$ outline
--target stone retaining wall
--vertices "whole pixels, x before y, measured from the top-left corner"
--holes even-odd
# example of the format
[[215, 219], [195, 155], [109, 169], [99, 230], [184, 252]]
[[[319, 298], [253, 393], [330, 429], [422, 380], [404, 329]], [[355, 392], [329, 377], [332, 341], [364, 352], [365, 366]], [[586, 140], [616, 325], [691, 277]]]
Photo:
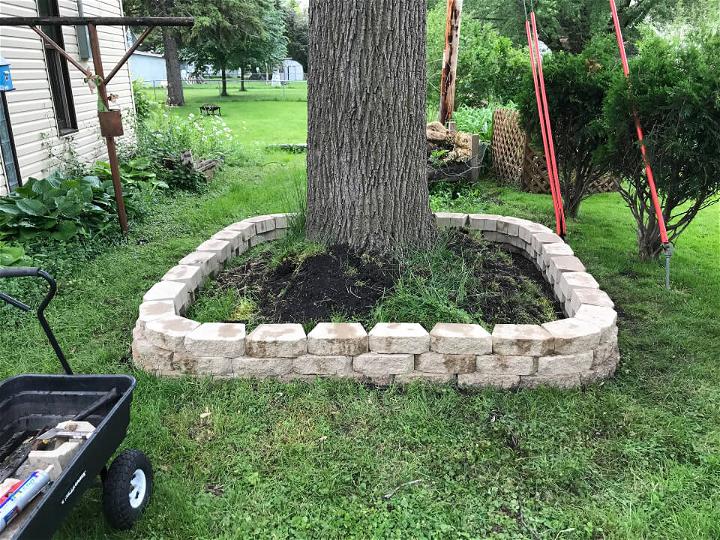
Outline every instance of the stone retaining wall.
[[359, 323], [319, 323], [307, 336], [300, 324], [262, 324], [246, 335], [245, 324], [195, 322], [182, 316], [204, 282], [219, 272], [227, 261], [260, 243], [285, 236], [290, 215], [274, 214], [247, 219], [223, 229], [184, 258], [144, 295], [133, 337], [133, 357], [137, 366], [156, 375], [175, 376], [186, 374], [196, 376], [293, 379], [309, 380], [318, 377], [349, 378], [383, 385], [421, 380], [470, 386], [490, 386], [504, 388], [548, 386], [569, 388], [611, 377], [619, 360], [617, 340], [617, 317], [612, 300], [604, 293], [567, 244], [546, 226], [518, 218], [479, 214], [436, 213], [438, 227], [464, 227], [481, 232], [484, 237], [532, 260], [550, 283], [568, 318], [540, 325], [498, 324], [489, 332], [479, 325], [438, 323], [429, 332], [418, 323], [378, 323], [369, 332]]

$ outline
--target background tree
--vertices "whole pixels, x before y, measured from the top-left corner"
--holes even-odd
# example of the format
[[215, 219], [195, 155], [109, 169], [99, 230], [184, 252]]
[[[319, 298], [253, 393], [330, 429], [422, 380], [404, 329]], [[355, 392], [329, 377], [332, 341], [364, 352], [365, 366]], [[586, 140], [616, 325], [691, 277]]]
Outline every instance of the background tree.
[[272, 71], [287, 55], [287, 39], [285, 35], [285, 24], [284, 13], [279, 2], [268, 4], [265, 9], [258, 13], [260, 22], [257, 32], [240, 36], [234, 42], [232, 52], [237, 66], [240, 70], [241, 91], [245, 91], [245, 70], [249, 67], [259, 67], [263, 70]]
[[348, 245], [361, 251], [391, 253], [410, 247], [429, 246], [434, 236], [434, 221], [430, 210], [426, 170], [425, 110], [425, 0], [370, 0], [359, 2], [352, 0], [311, 0], [309, 14], [309, 56], [312, 67], [309, 77], [308, 190], [307, 233], [309, 238]]
[[221, 96], [227, 96], [227, 71], [240, 67], [243, 60], [239, 53], [242, 43], [263, 40], [267, 32], [265, 27], [269, 12], [273, 12], [275, 8], [274, 4], [267, 0], [210, 0], [202, 2], [194, 2], [193, 9], [196, 23], [184, 49], [184, 55], [198, 67], [210, 65], [221, 73]]
[[296, 0], [289, 0], [284, 7], [285, 19], [285, 36], [287, 40], [287, 55], [301, 64], [307, 72], [309, 68], [308, 63], [308, 23], [307, 12], [303, 11]]
[[631, 62], [631, 85], [620, 77], [610, 89], [605, 107], [608, 141], [604, 156], [607, 164], [621, 178], [620, 191], [637, 223], [639, 251], [641, 258], [655, 258], [662, 250], [657, 222], [653, 211], [643, 164], [636, 141], [632, 111], [637, 110], [642, 122], [670, 240], [674, 241], [685, 229], [701, 209], [718, 202], [720, 193], [720, 137], [718, 133], [720, 121], [720, 35], [674, 41], [653, 37], [641, 43], [640, 55]]
[[[565, 212], [568, 217], [577, 217], [581, 202], [591, 194], [590, 189], [594, 183], [609, 172], [609, 164], [599, 159], [606, 137], [603, 121], [603, 105], [607, 90], [613, 79], [620, 75], [620, 69], [616, 43], [613, 37], [608, 35], [588, 46], [581, 55], [561, 52], [545, 56], [543, 65], [549, 110], [551, 119]], [[536, 98], [531, 75], [528, 71], [519, 103], [524, 123], [533, 137], [537, 147], [542, 148]]]

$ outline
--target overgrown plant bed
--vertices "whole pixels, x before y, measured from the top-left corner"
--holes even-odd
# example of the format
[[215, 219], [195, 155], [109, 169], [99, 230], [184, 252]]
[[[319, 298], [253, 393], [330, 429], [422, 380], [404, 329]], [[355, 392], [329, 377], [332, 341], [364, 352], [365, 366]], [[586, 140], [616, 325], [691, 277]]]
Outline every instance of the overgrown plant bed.
[[499, 323], [541, 324], [562, 317], [562, 307], [553, 296], [553, 291], [534, 265], [519, 255], [510, 253], [499, 245], [486, 241], [476, 232], [453, 229], [441, 235], [433, 251], [412, 254], [402, 261], [376, 256], [359, 255], [346, 246], [327, 246], [306, 242], [301, 234], [292, 234], [284, 240], [256, 248], [232, 262], [200, 295], [188, 313], [189, 318], [202, 322], [246, 322], [248, 331], [261, 323], [301, 323], [308, 332], [320, 321], [361, 322], [370, 327], [382, 321], [415, 321], [431, 329], [437, 322], [478, 323], [487, 328]]
[[[357, 313], [367, 312], [367, 319], [350, 317], [340, 309], [325, 322], [318, 322], [307, 334], [301, 323], [269, 323], [261, 321], [247, 336], [245, 322], [201, 322], [182, 316], [195, 301], [200, 287], [212, 276], [218, 275], [225, 264], [259, 244], [288, 236], [288, 215], [259, 216], [228, 226], [183, 259], [146, 293], [134, 334], [133, 356], [137, 366], [159, 375], [195, 375], [221, 377], [275, 377], [282, 380], [342, 377], [380, 384], [402, 383], [417, 380], [456, 383], [463, 386], [532, 387], [543, 385], [573, 387], [612, 376], [618, 361], [616, 314], [613, 303], [563, 241], [543, 225], [504, 216], [438, 213], [435, 218], [440, 229], [467, 228], [533, 262], [548, 284], [567, 318], [543, 322], [552, 316], [553, 302], [546, 298], [543, 309], [541, 289], [523, 272], [513, 271], [506, 274], [527, 292], [509, 294], [514, 284], [482, 304], [482, 289], [474, 285], [492, 273], [494, 279], [516, 263], [508, 258], [502, 267], [492, 262], [483, 275], [481, 265], [504, 258], [461, 232], [451, 233], [438, 255], [427, 254], [432, 263], [425, 267], [414, 261], [402, 265], [386, 260], [368, 260], [361, 266], [351, 252], [337, 248], [325, 251], [320, 247], [290, 242], [258, 258], [248, 259], [221, 277], [236, 290], [267, 286], [272, 299], [247, 300], [234, 317], [252, 321], [252, 316], [279, 317], [288, 315], [275, 299], [287, 293], [294, 276], [303, 275], [303, 264], [325, 255], [336, 288], [351, 283], [380, 293], [380, 282], [362, 282], [358, 266], [375, 268], [382, 279], [383, 295], [374, 305], [369, 301], [356, 303]], [[523, 298], [524, 308], [513, 315], [536, 317], [529, 321], [497, 322], [504, 312], [496, 312], [494, 328], [482, 318], [498, 298]], [[422, 304], [430, 296], [421, 290], [432, 271], [441, 274], [428, 289], [438, 303]], [[306, 276], [300, 282], [309, 283], [308, 292], [319, 288]], [[446, 264], [435, 267], [432, 258], [446, 258]], [[246, 277], [254, 267], [260, 276]], [[237, 280], [226, 280], [241, 268]], [[446, 314], [438, 306], [453, 307]], [[403, 316], [397, 306], [408, 310]], [[409, 296], [398, 295], [404, 288]], [[480, 279], [475, 273], [480, 263]], [[296, 307], [293, 316], [302, 315]], [[398, 296], [395, 306], [389, 301]]]

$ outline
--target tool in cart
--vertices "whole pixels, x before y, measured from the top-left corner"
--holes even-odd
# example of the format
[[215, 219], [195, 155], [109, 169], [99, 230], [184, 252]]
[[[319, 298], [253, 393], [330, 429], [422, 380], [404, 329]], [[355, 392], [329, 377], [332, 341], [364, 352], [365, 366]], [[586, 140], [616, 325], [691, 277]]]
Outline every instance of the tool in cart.
[[46, 486], [50, 483], [50, 474], [52, 467], [48, 467], [47, 469], [43, 470], [34, 471], [18, 488], [11, 492], [4, 502], [0, 506], [0, 532], [2, 532], [12, 520], [26, 508], [41, 491]]

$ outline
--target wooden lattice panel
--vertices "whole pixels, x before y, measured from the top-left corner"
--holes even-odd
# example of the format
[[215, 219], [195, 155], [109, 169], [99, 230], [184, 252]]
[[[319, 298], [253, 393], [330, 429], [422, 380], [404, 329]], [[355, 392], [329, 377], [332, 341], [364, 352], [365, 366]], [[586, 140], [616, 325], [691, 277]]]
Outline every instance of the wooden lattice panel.
[[496, 176], [501, 179], [519, 185], [522, 177], [527, 136], [520, 126], [518, 112], [510, 109], [497, 109], [493, 114], [493, 126], [492, 149], [493, 169]]

